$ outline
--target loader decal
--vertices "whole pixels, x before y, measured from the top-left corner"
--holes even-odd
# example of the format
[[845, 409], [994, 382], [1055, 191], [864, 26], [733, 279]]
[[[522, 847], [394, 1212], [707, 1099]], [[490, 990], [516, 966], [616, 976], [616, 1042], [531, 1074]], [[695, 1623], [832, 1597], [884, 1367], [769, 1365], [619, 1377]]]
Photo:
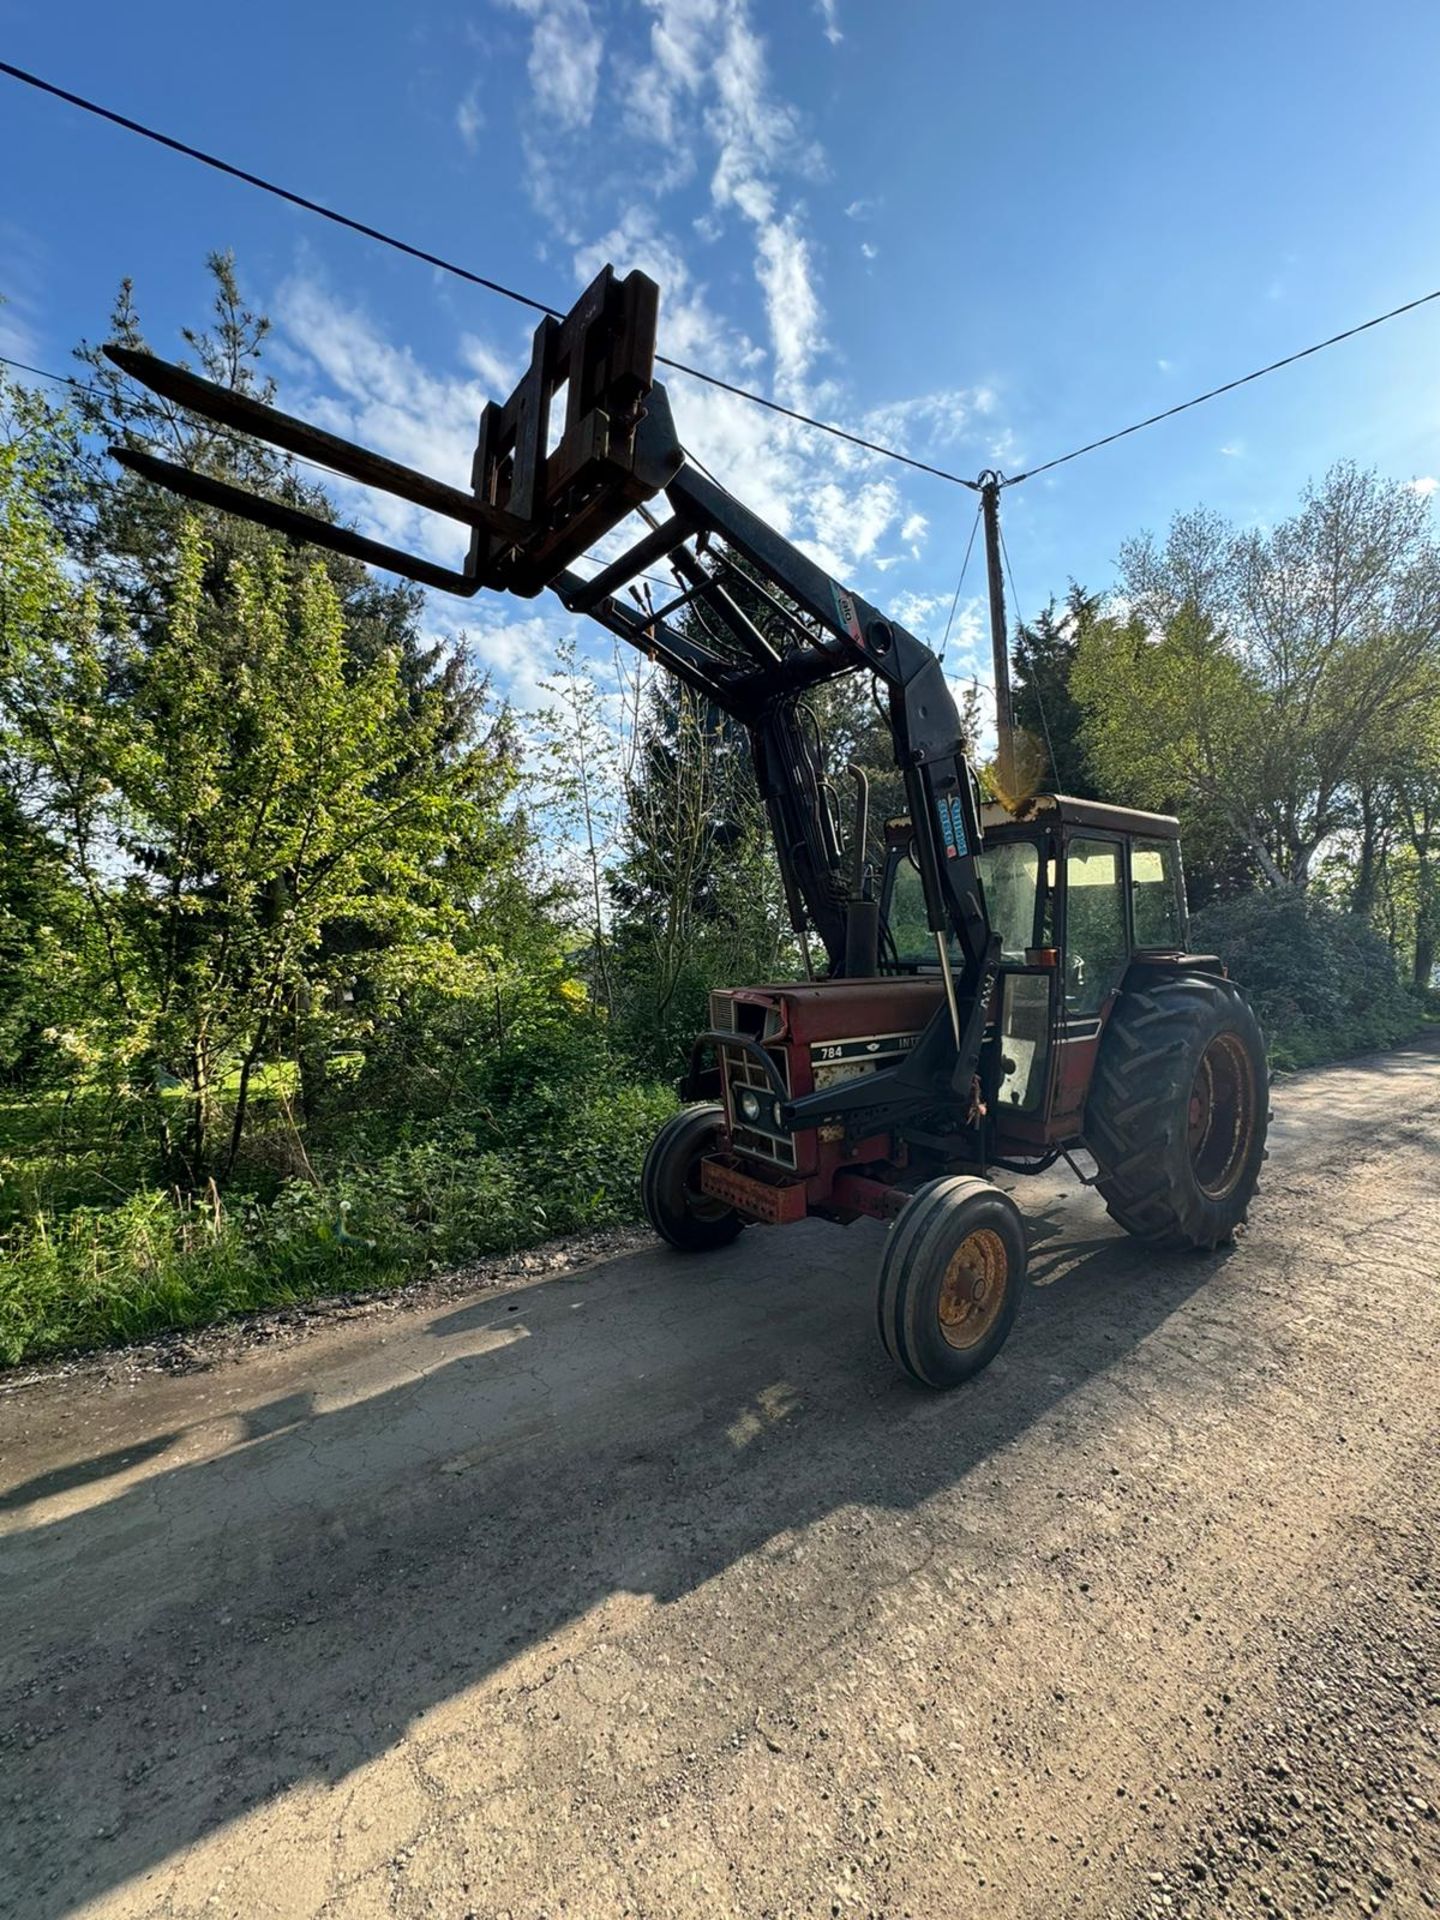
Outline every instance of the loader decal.
[[948, 796], [942, 796], [935, 802], [946, 859], [957, 859], [968, 850], [962, 810], [958, 800]]
[[859, 619], [852, 596], [836, 583], [832, 582], [832, 593], [839, 623], [857, 645], [864, 645], [863, 635]]

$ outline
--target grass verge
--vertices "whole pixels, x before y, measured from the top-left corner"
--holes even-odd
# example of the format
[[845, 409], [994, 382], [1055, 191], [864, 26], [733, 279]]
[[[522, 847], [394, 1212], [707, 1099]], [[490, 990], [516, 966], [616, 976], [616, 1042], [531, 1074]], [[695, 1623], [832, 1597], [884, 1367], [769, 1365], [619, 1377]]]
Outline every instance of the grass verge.
[[677, 1103], [664, 1088], [622, 1086], [593, 1093], [569, 1113], [564, 1138], [531, 1146], [479, 1151], [462, 1135], [410, 1144], [369, 1159], [337, 1160], [316, 1182], [289, 1180], [266, 1203], [246, 1195], [186, 1195], [142, 1187], [113, 1206], [78, 1206], [53, 1218], [39, 1211], [16, 1221], [0, 1243], [0, 1365], [122, 1343], [341, 1291], [390, 1286], [468, 1259], [517, 1250], [555, 1235], [626, 1222], [639, 1214], [639, 1173], [650, 1139]]

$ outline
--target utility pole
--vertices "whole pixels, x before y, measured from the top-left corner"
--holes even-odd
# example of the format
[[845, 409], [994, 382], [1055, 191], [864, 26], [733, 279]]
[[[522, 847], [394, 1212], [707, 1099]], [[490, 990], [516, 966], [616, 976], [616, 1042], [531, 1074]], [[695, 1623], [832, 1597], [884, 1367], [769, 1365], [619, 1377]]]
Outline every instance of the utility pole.
[[997, 734], [997, 771], [1007, 801], [1014, 795], [1014, 744], [1013, 711], [1010, 686], [1007, 623], [999, 529], [999, 497], [1003, 477], [992, 469], [979, 476], [985, 540]]

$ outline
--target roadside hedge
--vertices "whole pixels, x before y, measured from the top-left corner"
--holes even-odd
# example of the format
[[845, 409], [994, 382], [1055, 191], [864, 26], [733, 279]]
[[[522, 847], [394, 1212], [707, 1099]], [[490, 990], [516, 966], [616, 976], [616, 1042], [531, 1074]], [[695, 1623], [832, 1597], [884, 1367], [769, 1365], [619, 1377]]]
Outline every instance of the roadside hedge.
[[1252, 1002], [1266, 1034], [1273, 1067], [1290, 1069], [1393, 1045], [1416, 1034], [1424, 1018], [1420, 999], [1400, 980], [1390, 948], [1369, 923], [1293, 891], [1265, 890], [1208, 907], [1191, 919], [1191, 945], [1196, 951], [1217, 952]]

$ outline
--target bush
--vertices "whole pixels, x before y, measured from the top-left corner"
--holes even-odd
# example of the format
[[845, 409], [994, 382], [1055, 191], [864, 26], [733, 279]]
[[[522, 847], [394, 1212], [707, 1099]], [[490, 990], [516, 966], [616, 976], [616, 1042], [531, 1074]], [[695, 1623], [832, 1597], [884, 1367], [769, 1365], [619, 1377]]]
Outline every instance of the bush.
[[400, 1261], [412, 1272], [530, 1245], [544, 1237], [631, 1220], [639, 1214], [639, 1173], [650, 1141], [677, 1102], [667, 1089], [622, 1084], [563, 1102], [556, 1088], [536, 1089], [526, 1126], [512, 1108], [509, 1140], [525, 1142], [524, 1148], [490, 1144], [497, 1127], [488, 1113], [473, 1129], [463, 1118], [450, 1120], [435, 1137], [399, 1147], [369, 1162], [351, 1158], [329, 1178], [323, 1191], [291, 1181], [263, 1216], [263, 1231], [277, 1255], [293, 1246], [302, 1260], [320, 1217], [339, 1219], [344, 1243], [364, 1245], [385, 1261]]
[[1290, 891], [1269, 890], [1249, 894], [1203, 910], [1192, 921], [1191, 944], [1198, 951], [1216, 951], [1250, 998], [1265, 1030], [1273, 1066], [1288, 1069], [1389, 1046], [1416, 1033], [1422, 1018], [1421, 1004], [1399, 977], [1391, 950], [1367, 922]]

